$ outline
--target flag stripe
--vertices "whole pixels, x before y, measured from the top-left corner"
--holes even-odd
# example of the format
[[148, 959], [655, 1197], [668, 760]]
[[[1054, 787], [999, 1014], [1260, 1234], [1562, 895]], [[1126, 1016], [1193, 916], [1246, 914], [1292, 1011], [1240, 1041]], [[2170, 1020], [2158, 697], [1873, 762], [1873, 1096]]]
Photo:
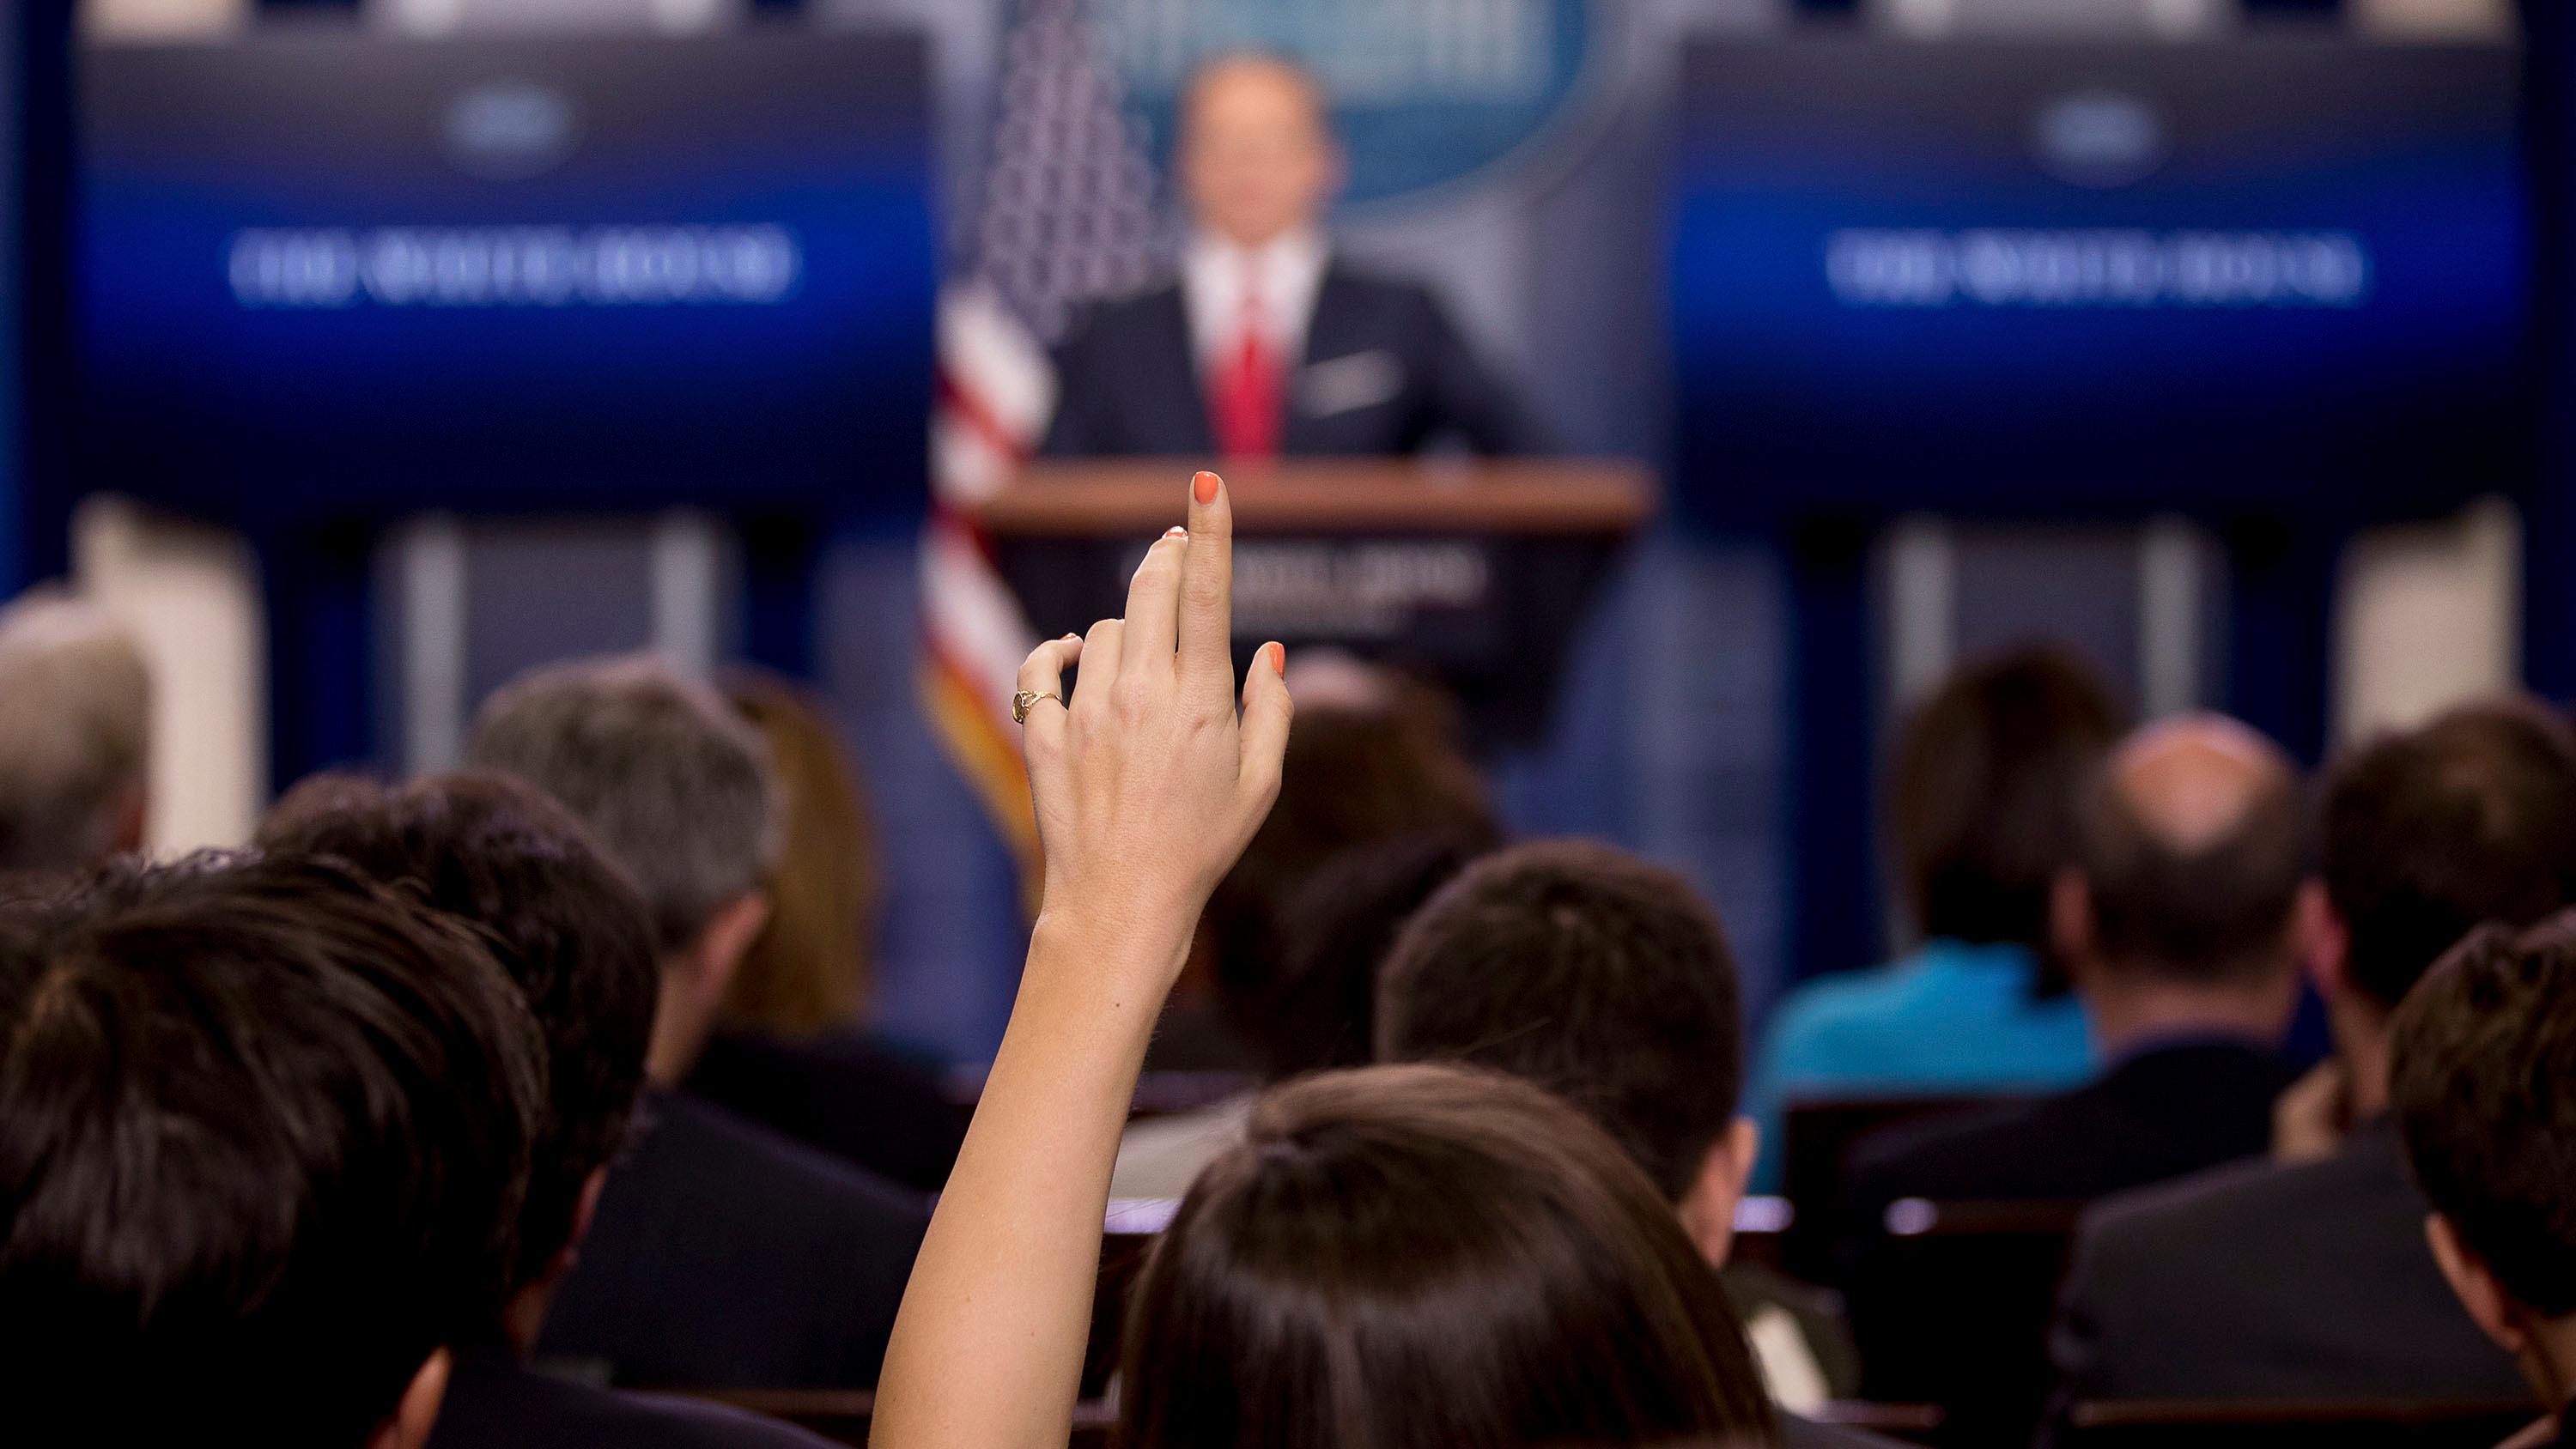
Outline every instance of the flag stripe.
[[1126, 113], [1123, 89], [1079, 0], [1021, 0], [1004, 41], [993, 148], [973, 229], [978, 254], [938, 300], [931, 509], [919, 547], [924, 660], [918, 682], [926, 717], [1024, 867], [1024, 885], [1035, 891], [1038, 842], [1008, 706], [1020, 665], [1037, 640], [971, 510], [1009, 484], [1036, 447], [1055, 405], [1059, 385], [1048, 355], [1078, 303], [1095, 293], [1133, 288], [1151, 276], [1163, 253], [1152, 168]]

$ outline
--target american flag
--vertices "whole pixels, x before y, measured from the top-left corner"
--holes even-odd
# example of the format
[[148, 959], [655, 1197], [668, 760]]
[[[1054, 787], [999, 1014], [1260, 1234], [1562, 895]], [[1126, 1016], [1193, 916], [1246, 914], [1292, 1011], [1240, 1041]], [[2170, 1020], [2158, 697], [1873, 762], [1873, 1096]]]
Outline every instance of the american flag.
[[996, 118], [964, 263], [940, 299], [937, 322], [937, 389], [932, 422], [932, 511], [920, 554], [925, 638], [924, 701], [942, 741], [1026, 866], [1036, 863], [1035, 832], [1009, 711], [1017, 670], [1037, 638], [995, 565], [991, 542], [972, 518], [972, 508], [1002, 488], [1031, 455], [1053, 410], [1057, 385], [1049, 353], [1084, 298], [1138, 288], [1157, 271], [1165, 252], [1153, 169], [1102, 40], [1080, 0], [1022, 0], [1004, 40]]

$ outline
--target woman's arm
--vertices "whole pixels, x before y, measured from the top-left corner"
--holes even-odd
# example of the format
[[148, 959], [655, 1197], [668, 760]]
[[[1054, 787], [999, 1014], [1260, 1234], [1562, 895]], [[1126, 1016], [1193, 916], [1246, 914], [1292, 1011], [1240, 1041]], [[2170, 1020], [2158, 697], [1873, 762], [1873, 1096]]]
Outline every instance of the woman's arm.
[[1132, 584], [1124, 619], [1096, 624], [1085, 640], [1042, 644], [1021, 671], [1023, 691], [1055, 692], [1067, 663], [1082, 662], [1069, 708], [1044, 700], [1029, 710], [1023, 744], [1045, 856], [1044, 895], [1011, 1021], [905, 1293], [881, 1377], [871, 1442], [880, 1449], [1059, 1449], [1066, 1442], [1085, 1349], [1111, 1166], [1153, 1024], [1181, 966], [1206, 897], [1243, 849], [1275, 799], [1290, 713], [1279, 645], [1264, 646], [1248, 670], [1238, 719], [1230, 665], [1231, 505], [1214, 473], [1193, 478], [1188, 523], [1151, 547]]

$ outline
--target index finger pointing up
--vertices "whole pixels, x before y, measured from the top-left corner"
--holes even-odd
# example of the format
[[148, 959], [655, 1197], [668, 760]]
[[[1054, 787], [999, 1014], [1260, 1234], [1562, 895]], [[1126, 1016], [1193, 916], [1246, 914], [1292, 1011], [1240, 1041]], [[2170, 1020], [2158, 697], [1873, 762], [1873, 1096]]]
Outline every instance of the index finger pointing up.
[[1194, 475], [1188, 520], [1189, 546], [1184, 557], [1177, 635], [1180, 674], [1186, 689], [1232, 702], [1231, 615], [1233, 522], [1229, 494], [1217, 473], [1201, 471]]

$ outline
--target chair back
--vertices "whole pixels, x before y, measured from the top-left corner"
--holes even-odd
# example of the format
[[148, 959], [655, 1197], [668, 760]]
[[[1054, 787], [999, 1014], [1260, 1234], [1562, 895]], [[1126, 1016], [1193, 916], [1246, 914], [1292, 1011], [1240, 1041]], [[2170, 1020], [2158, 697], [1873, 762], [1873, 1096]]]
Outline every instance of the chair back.
[[1179, 1203], [1171, 1199], [1119, 1199], [1110, 1202], [1104, 1222], [1100, 1274], [1092, 1300], [1092, 1317], [1080, 1390], [1087, 1399], [1108, 1394], [1124, 1341], [1124, 1328], [1134, 1290], [1156, 1238], [1169, 1223]]
[[2125, 1401], [2074, 1404], [2054, 1439], [2058, 1449], [2491, 1449], [2533, 1425], [2541, 1412], [2530, 1402], [2461, 1401]]
[[1999, 1105], [2016, 1099], [2010, 1095], [1952, 1093], [1837, 1097], [1789, 1101], [1784, 1118], [1782, 1195], [1791, 1207], [1791, 1219], [1781, 1241], [1782, 1267], [1793, 1275], [1827, 1286], [1838, 1286], [1839, 1266], [1835, 1261], [1837, 1219], [1844, 1209], [1849, 1158], [1856, 1143], [1873, 1132], [1918, 1120]]
[[1942, 1408], [1944, 1442], [1966, 1445], [2026, 1443], [2039, 1422], [2052, 1381], [2047, 1337], [2082, 1204], [2067, 1202], [1936, 1202], [1907, 1198], [1890, 1205], [1878, 1233], [1861, 1245], [1845, 1299], [1862, 1362], [1861, 1396], [1874, 1401], [1930, 1403]]

